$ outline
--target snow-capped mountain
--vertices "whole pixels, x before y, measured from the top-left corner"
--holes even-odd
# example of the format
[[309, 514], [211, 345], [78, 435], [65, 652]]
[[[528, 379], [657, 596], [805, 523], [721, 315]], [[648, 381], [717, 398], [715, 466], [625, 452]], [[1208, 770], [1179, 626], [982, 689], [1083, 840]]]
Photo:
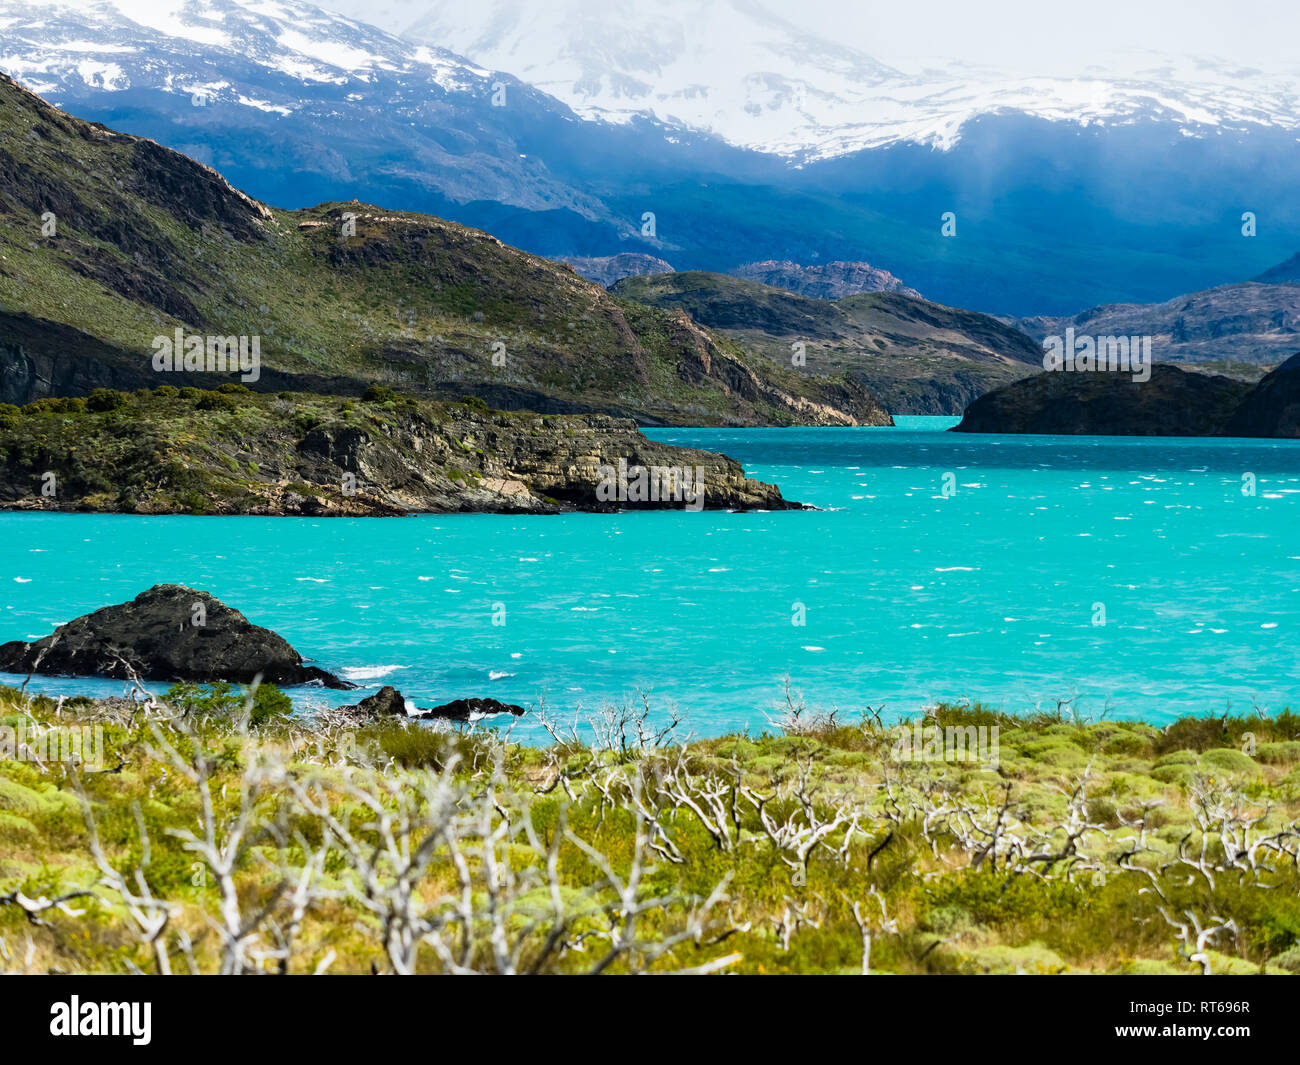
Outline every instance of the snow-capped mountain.
[[[715, 133], [738, 146], [808, 161], [904, 142], [950, 148], [968, 122], [981, 116], [1008, 112], [1081, 123], [1124, 123], [1151, 117], [1178, 124], [1191, 135], [1258, 125], [1300, 128], [1300, 78], [1271, 76], [1207, 62], [1175, 61], [1154, 54], [1107, 59], [1105, 69], [1128, 69], [1124, 76], [1103, 73], [1100, 66], [1079, 76], [1027, 77], [951, 63], [911, 73], [897, 70], [851, 48], [812, 34], [753, 0], [661, 0], [645, 5], [610, 4], [605, 0], [480, 0], [472, 5], [448, 5], [414, 21], [402, 33], [414, 41], [435, 42], [496, 69], [506, 70], [565, 102], [585, 117], [615, 122], [642, 115]], [[394, 3], [376, 16], [398, 23], [408, 9]]]
[[[318, 0], [355, 6], [359, 21], [295, 0], [0, 0], [0, 69], [78, 117], [158, 141], [215, 167], [236, 186], [278, 207], [352, 199], [440, 215], [549, 257], [652, 256], [685, 270], [725, 271], [768, 259], [797, 266], [867, 261], [942, 303], [1009, 315], [1064, 314], [1108, 302], [1154, 302], [1258, 273], [1300, 247], [1295, 94], [1284, 79], [1186, 62], [1152, 74], [1117, 77], [1013, 79], [932, 64], [904, 71], [775, 18], [756, 0], [661, 0], [654, 5], [490, 0], [446, 6], [410, 30], [425, 42], [391, 33], [412, 8], [395, 0]], [[1257, 237], [1243, 239], [1246, 212], [1258, 220]], [[951, 214], [951, 239], [939, 226]]]
[[428, 189], [451, 201], [495, 200], [534, 210], [564, 207], [594, 218], [604, 213], [600, 203], [557, 178], [520, 145], [539, 124], [580, 124], [564, 105], [506, 75], [491, 72], [445, 50], [403, 40], [380, 30], [293, 0], [0, 0], [0, 69], [60, 107], [108, 122], [134, 115], [131, 131], [153, 136], [242, 179], [249, 169], [329, 176], [345, 183], [371, 178], [379, 154], [386, 183], [404, 182]]

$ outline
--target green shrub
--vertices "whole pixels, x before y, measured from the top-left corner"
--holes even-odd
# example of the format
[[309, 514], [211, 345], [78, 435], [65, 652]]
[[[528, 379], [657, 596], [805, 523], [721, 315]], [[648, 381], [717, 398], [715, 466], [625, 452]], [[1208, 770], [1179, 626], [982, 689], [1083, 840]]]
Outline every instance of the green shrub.
[[[248, 698], [248, 691], [225, 682], [218, 682], [207, 685], [190, 682], [178, 682], [164, 694], [164, 700], [174, 707], [191, 714], [221, 718], [234, 718], [242, 712]], [[251, 726], [256, 727], [287, 719], [292, 715], [292, 703], [289, 697], [273, 684], [261, 683], [253, 694], [249, 722]]]
[[1258, 761], [1268, 764], [1288, 764], [1300, 761], [1300, 741], [1290, 741], [1272, 742], [1260, 744], [1255, 755]]
[[200, 410], [211, 411], [232, 412], [238, 409], [238, 404], [231, 396], [220, 392], [209, 391], [201, 394], [196, 403], [196, 408]]
[[365, 390], [362, 397], [363, 401], [381, 403], [394, 402], [400, 398], [396, 391], [383, 385], [373, 384]]
[[129, 398], [126, 393], [112, 389], [96, 388], [90, 394], [86, 401], [86, 409], [92, 412], [104, 412], [119, 409], [127, 404]]
[[23, 409], [24, 413], [33, 414], [55, 413], [76, 414], [85, 412], [87, 408], [87, 402], [85, 398], [79, 397], [46, 397], [27, 404]]
[[1204, 753], [1201, 757], [1202, 764], [1216, 770], [1232, 773], [1259, 773], [1259, 767], [1255, 761], [1241, 751], [1230, 748], [1214, 748]]

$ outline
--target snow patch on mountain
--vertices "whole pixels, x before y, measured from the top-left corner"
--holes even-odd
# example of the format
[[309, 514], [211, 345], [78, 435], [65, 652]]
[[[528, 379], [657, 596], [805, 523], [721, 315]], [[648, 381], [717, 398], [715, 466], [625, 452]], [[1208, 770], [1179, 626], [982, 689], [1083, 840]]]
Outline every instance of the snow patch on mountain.
[[645, 116], [717, 134], [732, 144], [805, 162], [908, 141], [947, 150], [958, 141], [963, 126], [979, 116], [1011, 112], [1086, 125], [1153, 119], [1177, 124], [1192, 136], [1258, 125], [1300, 129], [1300, 77], [1280, 77], [1199, 59], [1175, 60], [1153, 54], [1100, 57], [1095, 70], [1082, 76], [1030, 77], [943, 61], [914, 72], [900, 71], [856, 50], [810, 33], [752, 0], [663, 0], [636, 8], [586, 0], [479, 0], [473, 5], [439, 8], [406, 28], [404, 36], [435, 43], [520, 78], [564, 101], [586, 118], [619, 123]]

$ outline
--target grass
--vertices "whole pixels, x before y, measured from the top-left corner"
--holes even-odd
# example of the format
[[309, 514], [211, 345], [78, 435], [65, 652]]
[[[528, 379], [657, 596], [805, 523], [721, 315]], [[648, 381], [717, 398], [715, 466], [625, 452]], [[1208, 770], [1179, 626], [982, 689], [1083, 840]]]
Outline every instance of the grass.
[[[1077, 722], [1065, 712], [1019, 719], [979, 705], [935, 707], [922, 727], [999, 729], [992, 763], [897, 761], [898, 733], [869, 713], [855, 721], [793, 711], [766, 733], [681, 742], [671, 727], [650, 731], [644, 712], [611, 711], [584, 733], [552, 726], [555, 743], [524, 747], [486, 730], [438, 730], [405, 722], [288, 716], [281, 694], [184, 685], [153, 706], [81, 699], [61, 702], [0, 689], [0, 722], [36, 734], [53, 726], [98, 725], [104, 729], [105, 772], [11, 758], [0, 762], [0, 934], [14, 968], [17, 944], [31, 936], [35, 971], [116, 972], [159, 969], [159, 953], [132, 919], [125, 894], [147, 895], [168, 919], [160, 947], [171, 970], [226, 971], [729, 971], [755, 973], [858, 973], [913, 973], [1283, 973], [1300, 971], [1300, 718], [1288, 712], [1272, 718], [1184, 718], [1163, 729], [1136, 722]], [[236, 947], [219, 933], [229, 904], [248, 926]], [[81, 892], [62, 907], [31, 902]]]

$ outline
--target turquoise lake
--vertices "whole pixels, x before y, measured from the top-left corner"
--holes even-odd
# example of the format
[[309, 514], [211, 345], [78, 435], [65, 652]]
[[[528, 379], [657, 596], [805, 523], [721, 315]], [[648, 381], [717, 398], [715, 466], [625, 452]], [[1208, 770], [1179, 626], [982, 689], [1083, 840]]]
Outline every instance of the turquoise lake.
[[[675, 702], [696, 735], [766, 727], [788, 679], [809, 706], [854, 715], [866, 706], [910, 715], [939, 700], [980, 700], [1017, 713], [1072, 697], [1082, 714], [1163, 721], [1175, 715], [1300, 707], [1300, 441], [981, 436], [940, 432], [956, 419], [902, 418], [890, 429], [656, 430], [655, 439], [721, 450], [817, 511], [771, 513], [663, 512], [539, 517], [446, 515], [393, 519], [221, 518], [0, 514], [0, 641], [37, 638], [77, 615], [131, 598], [157, 582], [177, 582], [204, 589], [286, 637], [305, 657], [372, 690], [388, 682], [421, 705], [480, 694], [536, 707], [541, 699], [559, 720], [648, 693], [659, 712]], [[121, 693], [120, 681], [36, 678], [32, 687], [52, 692]], [[292, 692], [299, 703], [343, 703], [359, 695], [308, 688]], [[527, 717], [514, 730], [523, 739], [541, 732]]]

